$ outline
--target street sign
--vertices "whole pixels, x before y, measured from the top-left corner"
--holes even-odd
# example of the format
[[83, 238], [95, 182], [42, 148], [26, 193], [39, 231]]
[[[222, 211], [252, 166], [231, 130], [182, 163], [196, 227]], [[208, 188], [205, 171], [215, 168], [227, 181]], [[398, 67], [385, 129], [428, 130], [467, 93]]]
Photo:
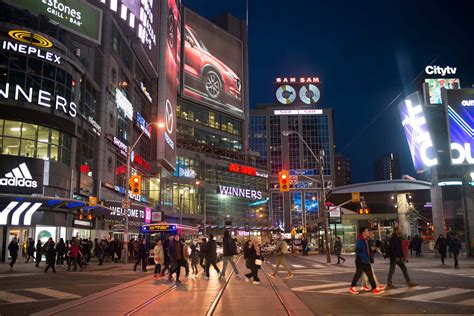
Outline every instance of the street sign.
[[125, 199], [123, 200], [122, 201], [122, 208], [130, 208], [131, 204], [131, 201], [129, 199]]
[[352, 203], [359, 203], [360, 201], [360, 192], [352, 192]]
[[97, 206], [97, 197], [90, 196], [89, 199], [89, 203], [88, 201], [89, 206]]
[[298, 176], [293, 175], [291, 176], [290, 177], [290, 184], [294, 185], [298, 184]]
[[341, 217], [341, 207], [330, 207], [329, 212], [329, 222], [332, 224], [338, 224], [342, 222]]

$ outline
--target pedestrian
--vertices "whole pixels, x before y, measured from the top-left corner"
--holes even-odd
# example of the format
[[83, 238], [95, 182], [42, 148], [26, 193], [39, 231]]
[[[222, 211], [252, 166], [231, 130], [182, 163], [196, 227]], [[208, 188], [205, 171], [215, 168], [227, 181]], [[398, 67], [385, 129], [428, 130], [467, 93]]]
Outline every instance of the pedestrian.
[[257, 260], [261, 260], [261, 254], [259, 245], [256, 241], [248, 240], [244, 248], [244, 258], [246, 262], [246, 266], [250, 271], [250, 273], [245, 274], [245, 281], [249, 283], [252, 278], [253, 280], [253, 284], [257, 285], [260, 284], [260, 280], [258, 276], [258, 271], [260, 267], [257, 263]]
[[422, 248], [422, 239], [418, 236], [420, 235], [415, 235], [414, 240], [414, 246], [417, 258], [421, 256]]
[[448, 242], [448, 241], [444, 236], [443, 234], [440, 234], [436, 242], [434, 247], [439, 253], [441, 257], [442, 266], [443, 265], [445, 265], [445, 260], [447, 252]]
[[64, 263], [64, 256], [66, 253], [66, 245], [63, 238], [60, 238], [60, 239], [57, 245], [56, 244], [57, 259], [56, 264], [59, 265], [63, 265]]
[[148, 251], [145, 239], [141, 238], [138, 243], [139, 247], [138, 250], [137, 259], [135, 263], [134, 268], [133, 270], [136, 271], [137, 267], [140, 263], [141, 261], [142, 268], [142, 272], [147, 272], [146, 268], [148, 255]]
[[205, 271], [206, 279], [210, 279], [210, 266], [212, 265], [217, 273], [218, 273], [219, 275], [220, 271], [217, 265], [217, 244], [212, 233], [209, 236], [209, 240], [206, 244], [205, 251]]
[[91, 255], [91, 251], [88, 238], [87, 240], [86, 238], [85, 240], [81, 241], [82, 251], [83, 256], [82, 257], [82, 261], [83, 269], [85, 269], [86, 268], [89, 261]]
[[154, 280], [158, 280], [161, 275], [161, 266], [164, 262], [164, 252], [161, 240], [157, 238], [155, 246], [153, 250], [155, 267], [154, 274]]
[[455, 262], [455, 269], [459, 269], [458, 257], [461, 249], [462, 249], [462, 247], [457, 235], [458, 234], [453, 234], [451, 241], [449, 245], [449, 250], [454, 258]]
[[162, 278], [165, 274], [166, 269], [167, 270], [171, 278], [172, 269], [170, 265], [170, 261], [169, 252], [170, 243], [174, 241], [174, 236], [172, 235], [168, 235], [168, 238], [165, 239], [163, 243], [163, 247], [164, 261], [163, 269], [161, 270], [161, 274]]
[[275, 252], [277, 256], [277, 261], [274, 272], [269, 274], [272, 277], [276, 277], [279, 269], [280, 265], [284, 266], [287, 272], [287, 278], [291, 278], [293, 275], [287, 264], [285, 257], [288, 252], [288, 244], [282, 239], [282, 235], [278, 232], [276, 236], [277, 242], [276, 240], [276, 245]]
[[306, 236], [305, 236], [302, 241], [302, 255], [304, 256], [308, 255], [308, 240]]
[[51, 236], [45, 244], [44, 248], [46, 256], [46, 261], [47, 265], [44, 271], [46, 274], [50, 267], [51, 267], [53, 271], [53, 273], [56, 273], [55, 265], [56, 259], [56, 253], [55, 244]]
[[224, 231], [223, 244], [223, 267], [220, 275], [219, 278], [225, 278], [225, 274], [228, 263], [229, 261], [231, 264], [234, 272], [236, 276], [236, 277], [240, 277], [240, 275], [237, 267], [235, 262], [234, 261], [234, 256], [237, 255], [237, 247], [235, 242], [231, 237], [230, 232], [227, 230]]
[[11, 260], [9, 266], [10, 264], [10, 270], [13, 270], [13, 267], [18, 257], [19, 247], [18, 242], [16, 237], [14, 237], [11, 241], [8, 246], [8, 249], [10, 254]]
[[371, 254], [372, 252], [370, 247], [368, 241], [370, 235], [367, 227], [361, 227], [359, 231], [359, 235], [357, 237], [355, 249], [356, 253], [356, 258], [355, 262], [356, 266], [356, 271], [353, 278], [351, 285], [349, 289], [349, 293], [353, 294], [357, 294], [359, 293], [356, 287], [358, 282], [364, 272], [366, 274], [370, 283], [372, 292], [375, 295], [380, 295], [383, 291], [382, 289], [378, 289], [372, 272], [371, 263]]
[[341, 256], [343, 245], [341, 240], [340, 237], [336, 237], [336, 240], [334, 246], [334, 250], [337, 257], [337, 264], [340, 264], [341, 259], [344, 262], [347, 260]]
[[36, 246], [36, 253], [35, 262], [36, 262], [35, 266], [38, 267], [42, 259], [43, 247], [42, 243], [40, 239], [38, 239]]
[[199, 258], [199, 253], [195, 244], [192, 244], [190, 248], [191, 248], [191, 252], [190, 256], [192, 271], [193, 275], [197, 275], [198, 273], [198, 265], [200, 257]]
[[183, 249], [183, 259], [181, 263], [185, 268], [185, 276], [188, 277], [189, 275], [189, 262], [190, 252], [189, 248], [185, 242], [184, 239], [180, 239], [181, 244]]
[[172, 274], [175, 273], [176, 275], [176, 284], [180, 284], [182, 282], [179, 280], [180, 274], [181, 266], [183, 266], [184, 259], [183, 248], [181, 243], [179, 239], [179, 235], [175, 235], [174, 240], [170, 240], [169, 251], [168, 249], [170, 260], [170, 265], [171, 267], [169, 275], [169, 280], [171, 283], [172, 279]]
[[[376, 252], [377, 248], [374, 241], [375, 235], [371, 232], [369, 232], [368, 244], [371, 251], [370, 253], [370, 257], [371, 269], [374, 280], [378, 290], [383, 290], [386, 288], [382, 285], [381, 285], [375, 273], [373, 263], [374, 265], [374, 255]], [[362, 290], [365, 291], [370, 291], [371, 288], [369, 286], [369, 280], [367, 274], [363, 273], [362, 280]]]
[[386, 290], [397, 288], [392, 284], [392, 278], [395, 271], [396, 266], [398, 265], [402, 271], [403, 274], [408, 286], [411, 287], [417, 286], [410, 280], [407, 269], [403, 261], [404, 256], [402, 247], [401, 236], [400, 238], [401, 233], [399, 227], [395, 227], [392, 236], [388, 241], [388, 256], [390, 259], [390, 265]]
[[200, 265], [205, 271], [205, 258], [206, 246], [207, 242], [206, 238], [202, 238], [200, 245], [199, 252], [200, 261]]
[[26, 249], [27, 255], [27, 261], [26, 259], [25, 263], [28, 263], [31, 257], [34, 261], [35, 259], [34, 253], [35, 251], [35, 245], [34, 240], [30, 237], [29, 239], [28, 237], [27, 247], [27, 251]]
[[68, 267], [67, 271], [70, 271], [72, 263], [74, 266], [74, 270], [72, 271], [76, 272], [77, 271], [77, 267], [80, 254], [79, 242], [77, 239], [73, 239], [72, 243], [69, 250], [69, 258]]
[[116, 254], [117, 260], [122, 260], [122, 256], [123, 242], [121, 240], [117, 240]]
[[408, 235], [409, 246], [410, 256], [414, 255], [413, 254], [414, 247], [413, 240], [410, 235], [409, 237]]
[[101, 242], [100, 240], [98, 251], [97, 250], [98, 255], [99, 265], [103, 265], [104, 260], [106, 255], [106, 251], [108, 244], [107, 246], [107, 241], [105, 237], [102, 237]]

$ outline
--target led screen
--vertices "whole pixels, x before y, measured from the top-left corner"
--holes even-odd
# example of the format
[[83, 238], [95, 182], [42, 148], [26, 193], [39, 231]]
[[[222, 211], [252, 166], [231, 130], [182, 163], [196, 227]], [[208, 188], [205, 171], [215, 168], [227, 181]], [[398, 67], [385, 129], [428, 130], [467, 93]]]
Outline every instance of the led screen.
[[243, 65], [243, 46], [241, 41], [213, 24], [190, 11], [186, 9], [185, 14], [184, 37], [184, 96], [191, 98], [213, 108], [236, 116], [243, 117], [242, 93]]
[[460, 82], [458, 78], [440, 78], [438, 79], [425, 79], [425, 83], [428, 83], [429, 101], [430, 104], [442, 104], [441, 88], [445, 88], [449, 90], [452, 89], [460, 89]]
[[473, 126], [474, 118], [474, 89], [463, 89], [461, 90], [448, 90], [447, 93], [448, 100], [447, 101], [447, 115], [449, 130], [449, 137], [451, 144], [451, 163], [455, 165], [469, 164], [470, 165], [474, 164], [473, 153], [474, 144], [473, 140], [474, 132]]

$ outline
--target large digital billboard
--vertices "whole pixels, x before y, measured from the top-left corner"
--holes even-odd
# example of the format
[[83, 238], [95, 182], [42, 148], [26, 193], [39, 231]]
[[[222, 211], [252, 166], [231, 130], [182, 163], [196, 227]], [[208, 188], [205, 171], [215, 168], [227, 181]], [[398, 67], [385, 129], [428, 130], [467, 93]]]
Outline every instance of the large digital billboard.
[[428, 85], [429, 103], [432, 104], [442, 104], [441, 87], [449, 90], [454, 89], [460, 89], [460, 80], [457, 78], [439, 78], [437, 79], [425, 79], [425, 83]]
[[427, 168], [437, 165], [438, 161], [424, 112], [419, 92], [415, 92], [399, 103], [399, 109], [403, 127], [405, 132], [414, 165], [417, 172], [418, 173], [424, 172]]
[[474, 164], [474, 157], [473, 152], [474, 144], [473, 140], [474, 134], [474, 89], [463, 89], [459, 90], [447, 90], [447, 115], [449, 135], [451, 146], [451, 163], [454, 165], [461, 165], [466, 164], [470, 165]]
[[285, 105], [300, 106], [307, 106], [321, 104], [321, 89], [319, 77], [279, 77], [276, 78], [274, 83], [275, 95], [277, 103]]
[[189, 10], [185, 10], [184, 39], [184, 86], [183, 95], [218, 110], [240, 117], [244, 116], [243, 105], [242, 81], [243, 75], [243, 45], [241, 41], [208, 21]]

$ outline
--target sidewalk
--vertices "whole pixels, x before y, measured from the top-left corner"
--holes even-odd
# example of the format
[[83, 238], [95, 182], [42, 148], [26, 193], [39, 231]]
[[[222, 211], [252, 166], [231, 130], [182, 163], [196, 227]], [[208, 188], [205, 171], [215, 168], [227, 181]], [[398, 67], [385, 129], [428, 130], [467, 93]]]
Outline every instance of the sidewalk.
[[[220, 291], [222, 295], [213, 315], [261, 315], [267, 313], [271, 315], [287, 315], [286, 311], [262, 270], [259, 274], [262, 283], [258, 285], [245, 282], [245, 278], [237, 278], [233, 276], [223, 292], [222, 287], [225, 282], [218, 279], [218, 275], [211, 266], [211, 279], [207, 280], [202, 278], [202, 268], [198, 276], [186, 279], [182, 276], [183, 284], [171, 288], [165, 280], [153, 281], [151, 275], [71, 302], [37, 313], [37, 315], [46, 315], [57, 312], [61, 315], [76, 315], [82, 313], [108, 315], [125, 314], [131, 312], [138, 315], [152, 315], [156, 314], [163, 315], [178, 313], [189, 315], [206, 315], [214, 303]], [[313, 315], [310, 311], [284, 283], [280, 278], [272, 279], [280, 296], [286, 305], [290, 307], [292, 312], [297, 315]], [[238, 268], [242, 276], [250, 271], [246, 270], [243, 258], [238, 263]], [[230, 264], [227, 271], [227, 277], [232, 272]], [[265, 271], [270, 272], [269, 268], [264, 264]], [[66, 311], [60, 312], [69, 307]]]

